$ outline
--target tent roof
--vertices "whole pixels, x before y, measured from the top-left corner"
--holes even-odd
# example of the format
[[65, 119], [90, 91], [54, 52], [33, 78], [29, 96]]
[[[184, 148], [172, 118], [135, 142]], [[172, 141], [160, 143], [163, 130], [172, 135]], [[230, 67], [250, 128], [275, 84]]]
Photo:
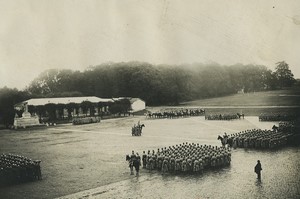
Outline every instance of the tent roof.
[[141, 101], [145, 101], [139, 98], [125, 97], [120, 97], [118, 98], [113, 98], [114, 101], [122, 100], [123, 99], [127, 99], [132, 103], [139, 100]]
[[138, 98], [131, 98], [130, 101], [132, 103], [139, 100], [144, 102], [142, 99]]
[[44, 105], [49, 103], [58, 104], [65, 104], [74, 103], [79, 104], [83, 102], [84, 101], [89, 101], [93, 103], [106, 102], [113, 102], [113, 100], [109, 99], [99, 98], [94, 96], [91, 96], [87, 97], [71, 97], [53, 98], [40, 98], [30, 99], [17, 104], [14, 106], [23, 105], [21, 104], [26, 105], [24, 104], [35, 106]]

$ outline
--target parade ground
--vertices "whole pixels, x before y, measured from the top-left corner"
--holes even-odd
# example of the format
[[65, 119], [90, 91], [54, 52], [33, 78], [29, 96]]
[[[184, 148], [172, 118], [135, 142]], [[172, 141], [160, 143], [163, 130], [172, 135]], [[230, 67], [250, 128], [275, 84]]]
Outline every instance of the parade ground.
[[[184, 175], [162, 174], [156, 171], [141, 170], [140, 177], [132, 176], [125, 160], [125, 155], [130, 154], [132, 150], [141, 154], [146, 151], [186, 142], [222, 146], [216, 137], [220, 134], [228, 134], [254, 128], [270, 129], [277, 122], [259, 122], [258, 117], [250, 116], [244, 119], [229, 121], [206, 121], [203, 116], [174, 119], [148, 119], [142, 116], [120, 118], [104, 120], [99, 123], [77, 126], [69, 124], [42, 129], [26, 130], [0, 130], [0, 140], [1, 152], [18, 154], [35, 159], [41, 160], [42, 180], [0, 188], [0, 198], [55, 198], [59, 197], [66, 198], [300, 198], [300, 176], [298, 172], [300, 167], [300, 147], [289, 147], [275, 150], [233, 149], [231, 165], [223, 169], [212, 171], [207, 171], [200, 175], [188, 174]], [[145, 125], [142, 136], [131, 136], [131, 127], [139, 121]], [[262, 164], [262, 181], [257, 181], [254, 167], [258, 158]]]

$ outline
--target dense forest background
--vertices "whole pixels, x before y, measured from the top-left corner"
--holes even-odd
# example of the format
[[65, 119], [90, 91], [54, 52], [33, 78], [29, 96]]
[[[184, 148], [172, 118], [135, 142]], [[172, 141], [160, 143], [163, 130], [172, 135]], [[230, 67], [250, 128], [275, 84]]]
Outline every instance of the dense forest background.
[[249, 92], [278, 89], [291, 86], [295, 83], [294, 77], [287, 63], [283, 61], [276, 63], [275, 72], [262, 65], [245, 65], [239, 64], [227, 66], [216, 64], [190, 64], [173, 66], [167, 65], [153, 65], [148, 63], [136, 62], [108, 63], [90, 67], [83, 71], [64, 70], [53, 69], [45, 71], [30, 83], [25, 90], [20, 91], [16, 89], [12, 89], [5, 87], [0, 89], [0, 123], [6, 123], [7, 116], [14, 116], [13, 105], [19, 102], [32, 98], [55, 97], [86, 96], [95, 96], [104, 98], [121, 97], [137, 97], [146, 101], [147, 105], [151, 106], [162, 105], [176, 105], [181, 102], [186, 101], [204, 98], [216, 97], [233, 94], [239, 91]]

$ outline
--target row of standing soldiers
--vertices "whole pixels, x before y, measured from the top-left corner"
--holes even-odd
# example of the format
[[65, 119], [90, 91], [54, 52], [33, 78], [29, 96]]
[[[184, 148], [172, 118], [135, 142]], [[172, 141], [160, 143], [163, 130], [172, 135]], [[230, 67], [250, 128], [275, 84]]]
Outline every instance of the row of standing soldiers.
[[205, 115], [205, 120], [229, 120], [238, 119], [241, 117], [237, 114], [217, 114], [215, 115]]
[[296, 119], [298, 117], [295, 115], [291, 115], [275, 114], [261, 114], [259, 117], [259, 121], [291, 121]]
[[157, 118], [155, 119], [162, 118], [169, 118], [171, 119], [176, 118], [187, 117], [196, 116], [200, 116], [205, 114], [205, 110], [203, 109], [183, 109], [179, 110], [169, 110], [161, 111], [153, 113], [151, 113], [149, 112], [146, 116], [149, 118]]
[[188, 142], [174, 146], [171, 146], [159, 149], [158, 148], [156, 153], [153, 149], [151, 154], [149, 149], [147, 154], [143, 152], [142, 158], [142, 162], [143, 168], [150, 170], [156, 170], [161, 171], [164, 173], [168, 172], [175, 173], [186, 173], [190, 172], [195, 173], [202, 173], [205, 169], [223, 167], [229, 165], [231, 161], [231, 153], [227, 148], [208, 145], [201, 145], [193, 143], [186, 143]]
[[6, 185], [19, 183], [36, 180], [37, 179], [41, 179], [41, 173], [40, 162], [42, 161], [37, 160], [35, 161], [23, 156], [16, 155], [12, 154], [1, 154], [0, 157], [0, 186], [4, 186]]
[[229, 135], [229, 139], [232, 139], [232, 142], [233, 148], [239, 147], [240, 148], [275, 148], [287, 145], [289, 140], [293, 137], [292, 133], [274, 130], [273, 130], [251, 129], [253, 130], [248, 130], [233, 134]]

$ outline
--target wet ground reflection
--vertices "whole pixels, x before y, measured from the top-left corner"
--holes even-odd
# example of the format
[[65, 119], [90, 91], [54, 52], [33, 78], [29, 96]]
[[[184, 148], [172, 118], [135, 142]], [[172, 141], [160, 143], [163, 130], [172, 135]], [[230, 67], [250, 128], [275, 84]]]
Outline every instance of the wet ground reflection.
[[[269, 129], [275, 124], [271, 122], [259, 122], [257, 117], [247, 117], [243, 120], [227, 121], [207, 121], [202, 117], [195, 117], [180, 119], [149, 120], [142, 117], [128, 117], [128, 118], [105, 120], [98, 124], [85, 125], [81, 126], [63, 125], [51, 128], [32, 131], [28, 130], [20, 131], [0, 131], [0, 151], [15, 153], [42, 160], [42, 170], [43, 180], [39, 181], [0, 188], [0, 198], [33, 199], [48, 199], [62, 196], [69, 198], [211, 198], [300, 198], [300, 177], [299, 173], [300, 163], [300, 148], [292, 147], [275, 150], [256, 151], [252, 149], [237, 149], [232, 151], [232, 159], [231, 166], [217, 171], [209, 171], [201, 175], [163, 175], [159, 173], [142, 170], [139, 179], [131, 175], [125, 157], [133, 149], [141, 154], [143, 150], [155, 149], [184, 142], [193, 142], [202, 144], [221, 145], [217, 139], [218, 135], [226, 132], [231, 133], [253, 128]], [[131, 125], [140, 121], [146, 125], [141, 137], [131, 137]], [[258, 159], [261, 160], [263, 170], [261, 183], [257, 181], [254, 167]]]
[[[298, 173], [300, 164], [300, 160], [299, 156], [300, 148], [289, 148], [276, 151], [259, 151], [238, 149], [232, 152], [233, 157], [231, 166], [218, 170], [212, 170], [200, 175], [195, 175], [183, 174], [177, 175], [167, 174], [163, 175], [157, 172], [143, 170], [140, 177], [136, 177], [117, 183], [90, 190], [92, 198], [299, 198], [300, 190], [300, 178]], [[263, 167], [262, 176], [261, 180], [256, 179], [256, 175], [254, 172], [254, 167], [258, 158], [260, 159]], [[86, 195], [82, 192], [64, 198], [71, 198]]]

